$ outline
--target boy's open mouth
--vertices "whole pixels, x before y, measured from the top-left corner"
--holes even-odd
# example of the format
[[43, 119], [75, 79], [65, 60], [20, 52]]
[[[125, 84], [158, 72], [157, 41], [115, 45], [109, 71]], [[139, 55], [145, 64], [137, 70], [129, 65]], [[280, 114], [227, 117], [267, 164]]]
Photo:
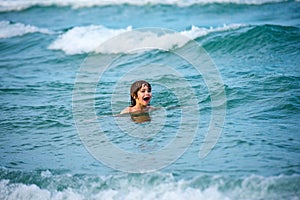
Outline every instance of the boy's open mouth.
[[142, 99], [145, 101], [149, 101], [150, 99], [150, 97], [146, 97]]

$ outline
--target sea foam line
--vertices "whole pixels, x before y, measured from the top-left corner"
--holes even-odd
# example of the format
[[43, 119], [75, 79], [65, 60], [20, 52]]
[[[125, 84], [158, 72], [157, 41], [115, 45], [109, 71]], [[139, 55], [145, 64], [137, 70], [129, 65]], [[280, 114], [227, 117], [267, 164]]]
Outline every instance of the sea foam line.
[[67, 55], [78, 54], [87, 53], [91, 52], [95, 49], [105, 41], [115, 36], [124, 32], [132, 30], [131, 25], [124, 29], [110, 29], [100, 25], [89, 25], [91, 26], [79, 27], [75, 27], [69, 30], [65, 33], [61, 35], [51, 44], [50, 43], [49, 49], [56, 50], [60, 50], [64, 51]]
[[[257, 5], [268, 3], [272, 3], [283, 2], [287, 0], [42, 0], [44, 1], [36, 0], [2, 0], [0, 3], [0, 11], [4, 12], [11, 11], [19, 11], [35, 6], [69, 6], [76, 9], [76, 8], [91, 7], [96, 6], [119, 5], [127, 4], [132, 5], [142, 6], [147, 5], [155, 5], [159, 4], [164, 5], [189, 6], [197, 4], [225, 3], [227, 3]], [[295, 0], [298, 1], [300, 0]]]
[[134, 38], [126, 38], [120, 43], [114, 45], [112, 40], [109, 44], [113, 44], [106, 46], [104, 42], [110, 39], [119, 34], [132, 30], [132, 26], [122, 29], [110, 29], [106, 27], [99, 25], [93, 25], [81, 27], [76, 27], [67, 31], [63, 34], [58, 37], [54, 42], [50, 44], [48, 48], [52, 50], [61, 50], [70, 55], [94, 52], [107, 53], [122, 53], [126, 52], [126, 49], [135, 49], [154, 46], [152, 45], [159, 43], [164, 49], [169, 50], [175, 47], [180, 47], [184, 45], [191, 39], [195, 39], [206, 35], [214, 32], [218, 32], [236, 29], [246, 25], [238, 24], [233, 24], [231, 25], [225, 25], [222, 27], [209, 28], [193, 26], [190, 29], [179, 32], [183, 35], [186, 36], [186, 40], [178, 40], [175, 34], [169, 33], [162, 35], [157, 35], [156, 33], [148, 32], [141, 32], [140, 34], [136, 34]]
[[0, 21], [0, 38], [9, 38], [17, 36], [21, 36], [29, 33], [33, 33], [37, 32], [45, 34], [53, 34], [53, 32], [47, 29], [43, 28], [39, 28], [35, 26], [23, 24], [21, 23], [14, 23], [7, 21]]
[[[29, 183], [22, 183], [5, 179], [0, 179], [0, 199], [57, 199], [79, 199], [114, 199], [118, 200], [135, 199], [148, 199], [146, 200], [159, 199], [165, 200], [172, 199], [208, 199], [212, 200], [247, 199], [299, 199], [299, 174], [291, 175], [282, 175], [265, 177], [257, 175], [252, 175], [245, 177], [214, 176], [205, 175], [201, 176], [196, 176], [190, 180], [175, 180], [173, 176], [164, 173], [135, 175], [127, 174], [112, 175], [101, 177], [96, 175], [92, 177], [88, 175], [80, 176], [64, 174], [53, 174], [50, 172], [44, 172], [48, 175], [34, 176], [26, 176], [29, 180], [23, 178], [19, 179]], [[31, 182], [37, 177], [38, 183], [45, 182], [40, 186]], [[63, 190], [59, 189], [63, 186]]]

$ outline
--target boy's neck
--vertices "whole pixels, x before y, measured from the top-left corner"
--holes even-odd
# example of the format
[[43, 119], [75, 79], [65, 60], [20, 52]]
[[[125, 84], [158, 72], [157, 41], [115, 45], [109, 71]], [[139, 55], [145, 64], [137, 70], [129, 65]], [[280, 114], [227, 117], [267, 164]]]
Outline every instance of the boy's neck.
[[137, 110], [142, 111], [146, 109], [148, 105], [145, 106], [140, 104], [136, 104], [135, 107]]

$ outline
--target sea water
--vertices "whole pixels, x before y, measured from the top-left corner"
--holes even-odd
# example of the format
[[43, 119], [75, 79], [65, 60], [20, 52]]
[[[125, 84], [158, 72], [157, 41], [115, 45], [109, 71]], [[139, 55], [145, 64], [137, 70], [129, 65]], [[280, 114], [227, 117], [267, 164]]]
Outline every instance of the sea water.
[[[99, 1], [46, 0], [42, 1], [9, 1], [1, 0], [0, 5], [0, 145], [0, 199], [289, 199], [300, 199], [300, 127], [299, 122], [300, 100], [300, 5], [299, 1], [263, 0], [199, 0]], [[113, 37], [139, 29], [153, 27], [174, 31], [194, 41], [205, 50], [220, 75], [226, 96], [224, 123], [220, 127], [222, 131], [211, 151], [204, 157], [199, 157], [199, 152], [209, 128], [213, 110], [213, 98], [203, 74], [197, 73], [191, 64], [175, 56], [173, 52], [189, 45], [177, 40], [166, 40], [165, 50], [156, 49], [128, 54], [119, 47], [117, 52], [109, 52], [107, 48], [99, 54], [105, 56], [113, 54], [118, 56], [113, 68], [104, 70], [93, 91], [74, 104], [74, 96], [83, 65], [91, 58], [97, 48]], [[160, 168], [132, 173], [101, 161], [101, 155], [111, 156], [125, 166], [131, 165], [133, 170], [141, 166], [145, 168], [163, 161], [164, 154], [134, 165], [126, 158], [119, 157], [108, 149], [97, 158], [82, 136], [96, 123], [111, 143], [126, 152], [146, 155], [162, 150], [177, 137], [179, 130], [186, 136], [192, 132], [195, 126], [183, 126], [195, 122], [196, 126], [195, 135], [186, 147], [173, 149], [174, 154], [182, 151], [179, 157]], [[119, 112], [129, 104], [129, 86], [135, 79], [145, 79], [152, 83], [152, 105], [158, 108], [137, 123], [129, 115], [118, 116]], [[77, 119], [88, 112], [76, 113], [74, 105], [86, 106], [92, 98], [94, 118], [86, 118], [83, 124], [87, 127], [86, 132], [79, 128]], [[133, 48], [138, 44], [136, 38], [128, 38], [126, 47]], [[90, 137], [94, 145], [104, 146], [103, 142], [93, 139], [99, 137], [96, 133]], [[165, 42], [151, 38], [145, 45]], [[194, 94], [193, 105], [187, 104], [191, 99], [190, 94]], [[172, 76], [166, 70], [175, 70]], [[188, 49], [189, 54], [194, 53], [193, 49]]]

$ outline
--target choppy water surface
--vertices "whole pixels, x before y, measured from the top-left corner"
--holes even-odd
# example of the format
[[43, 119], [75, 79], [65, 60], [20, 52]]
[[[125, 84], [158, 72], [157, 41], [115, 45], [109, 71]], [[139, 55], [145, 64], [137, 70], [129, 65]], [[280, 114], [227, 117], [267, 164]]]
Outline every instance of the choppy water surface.
[[[0, 1], [0, 110], [0, 199], [211, 199], [300, 199], [300, 138], [299, 134], [300, 86], [300, 46], [299, 1], [293, 1], [200, 1], [150, 1], [137, 3], [133, 1], [104, 3], [100, 1], [75, 2], [50, 0], [41, 2], [31, 1]], [[75, 125], [72, 98], [75, 82], [81, 66], [94, 49], [112, 37], [138, 28], [157, 27], [172, 29], [194, 40], [205, 49], [220, 72], [226, 94], [226, 117], [221, 136], [212, 151], [203, 159], [199, 159], [199, 151], [208, 129], [212, 110], [210, 94], [203, 77], [195, 72], [188, 63], [171, 53], [173, 47], [181, 45], [175, 40], [167, 43], [171, 51], [153, 50], [127, 55], [120, 49], [114, 68], [107, 70], [95, 89], [96, 95], [89, 94], [82, 99], [82, 106], [93, 97], [96, 119], [86, 119], [87, 123], [97, 123], [113, 144], [129, 152], [144, 153], [161, 150], [175, 138], [181, 121], [182, 108], [196, 109], [200, 116], [199, 128], [192, 142], [181, 157], [172, 164], [160, 170], [149, 173], [127, 173], [110, 168], [94, 158], [81, 140]], [[153, 85], [153, 98], [151, 105], [161, 108], [140, 119], [145, 123], [136, 123], [128, 116], [114, 116], [129, 103], [129, 86], [135, 78], [130, 71], [141, 74], [137, 79], [147, 79]], [[160, 65], [174, 66], [183, 76], [197, 96], [197, 109], [183, 104], [190, 99], [187, 86], [179, 83], [166, 88], [166, 84], [180, 82], [173, 76], [169, 76], [163, 69], [150, 71]], [[196, 116], [186, 114], [187, 119], [192, 123]], [[193, 128], [186, 126], [183, 130], [188, 134]], [[134, 47], [137, 43], [129, 43], [128, 47]]]

